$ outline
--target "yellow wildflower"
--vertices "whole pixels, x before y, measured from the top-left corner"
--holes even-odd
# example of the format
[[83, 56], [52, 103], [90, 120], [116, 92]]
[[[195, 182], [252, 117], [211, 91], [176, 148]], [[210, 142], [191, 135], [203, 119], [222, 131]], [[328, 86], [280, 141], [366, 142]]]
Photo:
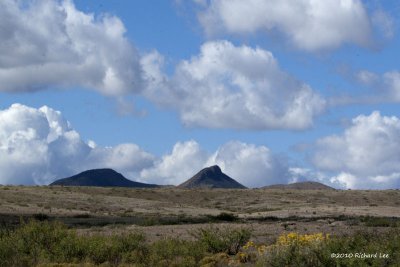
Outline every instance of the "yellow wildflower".
[[259, 255], [260, 255], [264, 254], [267, 249], [267, 246], [263, 245], [258, 246], [257, 248]]
[[282, 235], [278, 237], [277, 244], [280, 245], [292, 245], [296, 244], [301, 245], [310, 245], [317, 244], [326, 240], [330, 237], [321, 233], [311, 234], [306, 234], [302, 235], [297, 233], [292, 232], [285, 235]]

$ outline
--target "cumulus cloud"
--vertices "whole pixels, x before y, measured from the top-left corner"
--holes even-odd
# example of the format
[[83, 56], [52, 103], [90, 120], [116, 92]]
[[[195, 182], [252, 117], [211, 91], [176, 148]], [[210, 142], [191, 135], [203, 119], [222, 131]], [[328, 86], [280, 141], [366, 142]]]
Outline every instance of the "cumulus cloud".
[[0, 91], [14, 92], [42, 90], [51, 87], [58, 87], [81, 86], [97, 90], [106, 95], [119, 95], [129, 92], [138, 92], [142, 86], [141, 71], [137, 52], [124, 35], [125, 31], [124, 25], [119, 18], [109, 15], [103, 15], [96, 17], [92, 14], [87, 14], [76, 9], [72, 0], [56, 1], [21, 1], [5, 0], [0, 2], [0, 62]]
[[[344, 44], [349, 43], [364, 46], [370, 46], [372, 37], [371, 20], [361, 0], [305, 0], [295, 1], [283, 0], [279, 1], [267, 0], [250, 0], [246, 1], [236, 0], [211, 0], [208, 5], [199, 12], [199, 20], [208, 35], [224, 32], [239, 34], [249, 34], [260, 31], [270, 32], [278, 32], [287, 38], [297, 48], [307, 51], [314, 51], [332, 49]], [[390, 34], [390, 21], [385, 13], [381, 12], [374, 15], [374, 23], [382, 26], [382, 30], [385, 30], [386, 34]]]
[[266, 146], [257, 146], [236, 141], [228, 142], [212, 153], [206, 151], [194, 140], [176, 143], [170, 153], [161, 157], [157, 157], [141, 149], [138, 145], [130, 143], [122, 144], [111, 147], [103, 147], [96, 145], [94, 141], [83, 141], [79, 134], [63, 116], [60, 112], [46, 106], [38, 109], [19, 104], [14, 104], [10, 107], [0, 111], [0, 184], [47, 184], [57, 179], [69, 176], [88, 169], [99, 168], [113, 168], [131, 179], [150, 183], [178, 185], [191, 177], [202, 168], [216, 164], [220, 165], [222, 170], [245, 185], [251, 187], [256, 187], [278, 182], [286, 183], [289, 177], [286, 160], [274, 155]]
[[396, 102], [400, 102], [400, 71], [392, 71], [384, 73], [381, 79], [382, 83], [382, 87], [384, 91], [384, 93], [387, 97], [385, 98], [391, 102], [395, 101]]
[[206, 165], [211, 165], [218, 164], [225, 173], [234, 178], [239, 182], [249, 187], [260, 187], [277, 183], [287, 183], [289, 178], [287, 162], [283, 159], [275, 155], [265, 146], [257, 146], [236, 141], [232, 141], [220, 147], [209, 159]]
[[371, 92], [366, 91], [366, 93], [352, 100], [354, 102], [366, 102], [379, 103], [383, 102], [390, 103], [396, 103], [400, 102], [400, 72], [396, 70], [388, 71], [381, 74], [366, 70], [360, 70], [354, 74], [355, 80], [367, 88], [374, 90]]
[[93, 148], [91, 152], [86, 159], [87, 163], [87, 168], [99, 168], [100, 166], [119, 170], [124, 173], [124, 175], [131, 178], [136, 179], [139, 173], [143, 168], [147, 168], [153, 166], [154, 161], [156, 157], [148, 152], [142, 150], [138, 145], [130, 143], [126, 143], [124, 144], [120, 144], [113, 147], [97, 147]]
[[290, 167], [289, 170], [289, 177], [290, 175], [289, 183], [293, 183], [309, 181], [314, 181], [321, 182], [325, 184], [329, 184], [332, 185], [325, 173], [317, 171], [313, 169], [300, 167]]
[[355, 73], [355, 77], [357, 81], [358, 82], [364, 85], [371, 86], [375, 84], [379, 79], [378, 75], [377, 74], [367, 70], [362, 70]]
[[37, 109], [14, 103], [10, 108], [0, 111], [0, 184], [47, 184], [58, 178], [62, 178], [90, 168], [101, 168], [108, 167], [113, 168], [133, 178], [144, 168], [152, 166], [154, 160], [154, 156], [142, 150], [136, 144], [123, 144], [113, 147], [100, 147], [95, 145], [93, 141], [87, 143], [82, 140], [78, 132], [73, 129], [68, 121], [64, 119], [61, 113], [46, 106]]
[[253, 48], [246, 46], [235, 46], [227, 41], [215, 41], [206, 43], [201, 46], [199, 55], [193, 57], [189, 60], [184, 60], [177, 65], [174, 75], [170, 78], [162, 70], [164, 58], [155, 52], [141, 58], [146, 81], [149, 85], [143, 94], [157, 104], [177, 109], [184, 124], [190, 126], [198, 126], [214, 128], [259, 129], [302, 129], [312, 126], [313, 118], [325, 108], [325, 100], [314, 91], [308, 85], [298, 81], [280, 69], [276, 60], [271, 52], [258, 48]]
[[355, 104], [369, 104], [392, 103], [400, 103], [400, 71], [395, 69], [381, 73], [375, 72], [365, 69], [355, 71], [350, 68], [345, 67], [339, 70], [339, 71], [343, 77], [360, 86], [359, 90], [354, 90], [354, 92], [342, 93], [342, 95], [330, 97], [328, 100], [328, 106], [333, 106]]
[[303, 129], [312, 126], [313, 117], [324, 108], [324, 100], [307, 85], [302, 83], [280, 70], [278, 64], [272, 54], [265, 50], [243, 46], [237, 47], [226, 41], [209, 42], [202, 46], [200, 54], [178, 64], [171, 78], [162, 71], [163, 57], [156, 52], [141, 56], [125, 36], [125, 29], [121, 20], [117, 17], [105, 14], [96, 16], [77, 10], [72, 0], [54, 1], [30, 1], [26, 2], [8, 0], [0, 2], [0, 37], [2, 41], [0, 45], [0, 92], [21, 92], [77, 86], [94, 89], [106, 95], [114, 96], [118, 101], [121, 113], [129, 113], [134, 111], [123, 98], [128, 93], [138, 93], [163, 106], [178, 110], [183, 123], [189, 126], [196, 126], [216, 128], [287, 129]]
[[155, 163], [154, 167], [142, 170], [140, 177], [142, 181], [153, 183], [159, 183], [177, 185], [192, 177], [196, 172], [203, 168], [207, 158], [207, 152], [202, 150], [199, 144], [193, 140], [185, 142], [179, 142], [175, 144], [170, 154], [165, 155]]
[[182, 143], [180, 142], [175, 145], [171, 153], [166, 155], [156, 162], [154, 167], [146, 169], [141, 172], [141, 181], [157, 183], [162, 180], [166, 184], [180, 184], [194, 175], [201, 169], [213, 165], [219, 165], [225, 173], [244, 185], [250, 187], [259, 187], [275, 183], [288, 183], [289, 175], [285, 160], [280, 158], [275, 155], [265, 146], [257, 146], [236, 141], [229, 142], [223, 145], [213, 153], [202, 150], [197, 142], [192, 140]]
[[321, 170], [336, 174], [332, 175], [331, 182], [346, 188], [400, 188], [400, 119], [394, 116], [392, 117], [382, 116], [377, 110], [368, 116], [361, 115], [353, 119], [351, 125], [340, 135], [334, 135], [328, 136], [317, 141], [315, 153], [313, 159], [314, 165]]

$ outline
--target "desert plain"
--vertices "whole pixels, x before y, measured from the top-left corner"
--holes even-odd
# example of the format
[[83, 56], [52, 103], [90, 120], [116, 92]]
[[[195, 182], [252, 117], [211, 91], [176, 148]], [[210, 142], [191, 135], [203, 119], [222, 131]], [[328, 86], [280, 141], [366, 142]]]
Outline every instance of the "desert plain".
[[12, 227], [29, 218], [40, 220], [58, 220], [82, 234], [96, 233], [105, 235], [139, 230], [145, 234], [149, 242], [167, 237], [192, 238], [190, 231], [212, 224], [216, 226], [246, 227], [252, 230], [252, 239], [256, 242], [269, 242], [285, 232], [310, 233], [322, 232], [327, 234], [346, 235], [362, 230], [385, 231], [394, 227], [400, 227], [400, 190], [298, 190], [276, 189], [183, 189], [170, 187], [149, 189], [51, 186], [0, 186], [0, 227]]

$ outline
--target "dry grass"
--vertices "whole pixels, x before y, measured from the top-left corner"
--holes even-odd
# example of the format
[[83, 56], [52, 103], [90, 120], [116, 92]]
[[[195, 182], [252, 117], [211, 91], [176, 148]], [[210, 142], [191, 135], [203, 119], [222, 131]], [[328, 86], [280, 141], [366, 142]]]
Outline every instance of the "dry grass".
[[[262, 241], [273, 238], [282, 231], [297, 231], [301, 233], [315, 232], [336, 233], [344, 233], [366, 227], [366, 223], [362, 220], [363, 216], [400, 218], [400, 190], [375, 191], [305, 190], [253, 189], [238, 190], [182, 189], [172, 188], [150, 189], [77, 187], [56, 187], [0, 186], [0, 223], [18, 222], [18, 216], [31, 216], [41, 214], [60, 220], [79, 229], [81, 233], [92, 231], [108, 233], [129, 231], [133, 228], [139, 228], [149, 236], [149, 240], [155, 240], [165, 236], [181, 236], [189, 239], [188, 230], [198, 228], [209, 222], [216, 222], [212, 219], [223, 212], [230, 213], [236, 216], [239, 221], [231, 222], [233, 226], [247, 225], [254, 229], [255, 236]], [[377, 226], [384, 231], [386, 227]]]

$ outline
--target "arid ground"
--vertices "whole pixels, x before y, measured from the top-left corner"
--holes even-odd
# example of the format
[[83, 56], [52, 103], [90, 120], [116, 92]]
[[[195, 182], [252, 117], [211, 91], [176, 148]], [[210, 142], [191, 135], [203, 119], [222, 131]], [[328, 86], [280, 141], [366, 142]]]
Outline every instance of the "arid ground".
[[263, 242], [271, 240], [283, 232], [294, 231], [301, 233], [311, 233], [320, 232], [340, 235], [349, 234], [364, 228], [373, 228], [379, 231], [383, 231], [394, 226], [400, 227], [400, 190], [371, 191], [337, 190], [288, 190], [266, 189], [223, 190], [215, 189], [193, 189], [189, 190], [173, 188], [149, 189], [106, 188], [96, 187], [0, 186], [0, 222], [4, 227], [18, 224], [22, 218], [35, 218], [41, 220], [61, 220], [69, 226], [77, 229], [82, 234], [93, 232], [108, 234], [138, 229], [144, 232], [149, 241], [169, 236], [191, 238], [190, 231], [212, 223], [218, 226], [245, 227], [252, 229], [255, 241]]

